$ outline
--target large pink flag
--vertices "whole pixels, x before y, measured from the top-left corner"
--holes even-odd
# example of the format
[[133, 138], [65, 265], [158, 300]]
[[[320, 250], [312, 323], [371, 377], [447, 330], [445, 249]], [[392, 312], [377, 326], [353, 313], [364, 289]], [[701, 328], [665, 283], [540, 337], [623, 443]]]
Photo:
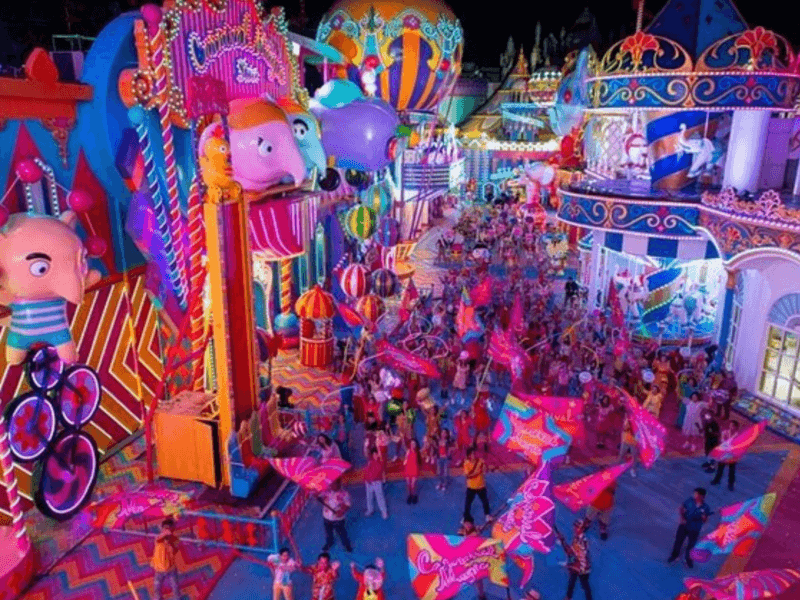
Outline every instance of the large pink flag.
[[315, 492], [321, 492], [327, 490], [335, 480], [351, 467], [350, 463], [340, 459], [330, 459], [321, 464], [317, 463], [313, 457], [290, 457], [288, 458], [272, 458], [268, 459], [273, 468], [281, 474], [295, 482], [302, 488]]
[[471, 290], [470, 297], [473, 305], [477, 307], [488, 305], [491, 301], [492, 297], [493, 279], [491, 276], [487, 275]]
[[519, 453], [536, 466], [542, 460], [551, 460], [556, 457], [566, 454], [572, 441], [571, 436], [560, 428], [554, 418], [543, 411], [532, 407], [513, 396], [509, 394], [501, 410], [492, 433], [493, 439], [509, 449]]
[[575, 512], [591, 503], [623, 473], [630, 467], [631, 463], [625, 462], [599, 472], [591, 474], [577, 480], [555, 486], [553, 490], [555, 497], [571, 510]]
[[632, 397], [623, 391], [623, 396], [636, 440], [640, 457], [648, 470], [663, 453], [665, 448], [667, 432], [665, 427], [656, 417], [646, 410]]
[[745, 429], [734, 437], [720, 444], [710, 452], [709, 457], [718, 461], [728, 463], [737, 462], [742, 457], [765, 429], [767, 425], [766, 419]]
[[699, 587], [716, 600], [757, 600], [771, 598], [784, 592], [791, 587], [800, 582], [800, 570], [788, 568], [784, 569], [766, 569], [757, 571], [743, 572], [712, 580], [705, 580], [697, 578], [688, 577], [683, 580], [688, 589]]
[[407, 549], [411, 584], [418, 598], [425, 600], [445, 600], [456, 595], [463, 589], [485, 578], [498, 585], [506, 587], [509, 583], [505, 567], [505, 554], [499, 540], [474, 536], [465, 537], [436, 534], [410, 534], [407, 539]]
[[521, 400], [553, 416], [558, 426], [569, 434], [575, 440], [584, 440], [586, 434], [583, 416], [584, 404], [582, 398], [568, 397], [545, 396], [522, 392], [515, 386], [512, 390], [512, 394]]
[[514, 384], [524, 379], [525, 373], [529, 371], [532, 366], [530, 358], [526, 352], [520, 346], [514, 337], [510, 330], [504, 330], [497, 328], [490, 333], [487, 354], [492, 360], [509, 370]]

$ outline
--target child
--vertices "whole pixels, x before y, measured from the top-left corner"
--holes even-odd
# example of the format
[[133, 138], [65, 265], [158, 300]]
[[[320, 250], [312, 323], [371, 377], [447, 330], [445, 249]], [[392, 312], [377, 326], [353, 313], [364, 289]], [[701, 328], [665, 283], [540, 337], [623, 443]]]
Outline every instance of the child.
[[416, 494], [416, 486], [419, 475], [420, 459], [419, 445], [416, 439], [411, 439], [405, 456], [404, 465], [404, 473], [407, 485], [408, 495], [407, 500], [407, 504], [416, 504], [418, 501], [418, 497]]
[[702, 464], [703, 468], [706, 472], [711, 473], [717, 468], [714, 460], [709, 458], [709, 454], [716, 446], [720, 444], [720, 435], [721, 437], [720, 427], [710, 410], [707, 409], [702, 412], [702, 429], [704, 440], [704, 449], [707, 460]]
[[449, 481], [449, 464], [451, 452], [451, 446], [450, 431], [447, 429], [442, 429], [441, 433], [438, 439], [437, 450], [437, 473], [439, 480], [436, 486], [438, 490], [445, 490]]
[[340, 564], [337, 560], [331, 563], [330, 556], [327, 552], [321, 552], [316, 563], [307, 567], [302, 567], [302, 570], [312, 576], [312, 600], [334, 600], [333, 584], [338, 579]]
[[292, 558], [288, 548], [281, 548], [278, 554], [269, 555], [267, 563], [274, 575], [273, 588], [273, 600], [280, 600], [281, 594], [285, 600], [293, 600], [293, 587], [291, 575], [298, 567], [297, 562]]
[[699, 392], [694, 391], [690, 396], [686, 405], [686, 412], [683, 423], [682, 430], [683, 435], [688, 438], [683, 447], [688, 449], [692, 452], [696, 451], [698, 438], [703, 434], [702, 427], [702, 414], [707, 405], [702, 401]]
[[627, 453], [630, 453], [632, 462], [630, 472], [632, 477], [636, 477], [635, 467], [637, 458], [637, 444], [630, 421], [626, 416], [623, 426], [619, 457], [620, 460], [625, 460]]
[[154, 579], [155, 596], [156, 600], [162, 600], [162, 588], [165, 581], [169, 581], [172, 592], [172, 597], [176, 600], [180, 598], [176, 562], [175, 558], [178, 550], [178, 538], [174, 535], [175, 521], [170, 517], [162, 522], [161, 532], [156, 539], [154, 552], [151, 564], [155, 572]]
[[351, 563], [351, 573], [359, 586], [356, 598], [356, 600], [385, 600], [385, 594], [383, 589], [383, 585], [385, 574], [384, 562], [381, 558], [377, 558], [374, 565], [367, 565], [360, 574], [355, 563]]

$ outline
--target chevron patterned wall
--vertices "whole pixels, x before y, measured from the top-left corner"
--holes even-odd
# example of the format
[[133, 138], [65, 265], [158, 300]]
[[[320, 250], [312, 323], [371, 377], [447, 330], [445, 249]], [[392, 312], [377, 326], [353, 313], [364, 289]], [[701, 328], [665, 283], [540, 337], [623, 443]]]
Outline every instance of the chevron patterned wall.
[[[73, 338], [77, 341], [80, 360], [97, 371], [103, 386], [103, 396], [100, 409], [86, 429], [97, 442], [101, 454], [137, 430], [142, 423], [142, 399], [152, 397], [162, 374], [158, 313], [145, 291], [144, 267], [128, 272], [128, 281], [130, 294], [126, 293], [126, 283], [121, 275], [109, 278], [87, 294], [82, 305], [68, 310]], [[0, 408], [28, 389], [22, 367], [9, 367], [5, 362], [6, 327], [0, 330]], [[28, 508], [31, 502], [33, 464], [16, 464], [16, 472], [24, 508]], [[7, 500], [5, 494], [0, 493], [0, 513], [7, 513]]]

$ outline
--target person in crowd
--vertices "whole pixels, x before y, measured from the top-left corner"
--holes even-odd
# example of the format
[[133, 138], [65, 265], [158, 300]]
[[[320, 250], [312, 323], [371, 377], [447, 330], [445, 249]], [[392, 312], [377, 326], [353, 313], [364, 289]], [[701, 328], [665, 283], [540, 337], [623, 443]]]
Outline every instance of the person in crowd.
[[365, 515], [368, 517], [372, 515], [374, 511], [374, 502], [377, 502], [378, 507], [384, 520], [388, 519], [388, 512], [383, 488], [383, 484], [385, 477], [385, 469], [384, 464], [377, 449], [373, 448], [370, 452], [369, 459], [364, 471], [364, 480], [366, 496], [367, 509]]
[[575, 584], [579, 581], [585, 595], [586, 600], [592, 600], [592, 592], [590, 587], [589, 578], [591, 570], [591, 563], [587, 538], [585, 534], [589, 524], [583, 520], [576, 520], [573, 525], [573, 542], [568, 544], [561, 534], [557, 532], [558, 538], [568, 557], [567, 568], [569, 575], [566, 596], [566, 600], [572, 600]]
[[404, 460], [404, 474], [406, 481], [408, 494], [407, 499], [407, 504], [416, 504], [418, 501], [417, 490], [416, 490], [420, 467], [421, 460], [419, 446], [416, 439], [412, 439], [409, 444]]
[[385, 565], [383, 559], [377, 558], [374, 565], [369, 563], [361, 572], [355, 562], [351, 562], [351, 572], [353, 577], [358, 584], [358, 588], [356, 600], [385, 600], [385, 593], [383, 587], [385, 576]]
[[332, 459], [341, 459], [341, 452], [339, 448], [328, 435], [320, 433], [316, 439], [316, 445], [320, 453], [320, 462], [324, 463], [325, 462]]
[[[458, 535], [465, 537], [476, 536], [480, 535], [480, 533], [476, 527], [472, 517], [464, 517], [461, 526], [458, 531]], [[478, 594], [478, 600], [487, 600], [483, 580], [479, 580], [474, 583]]]
[[684, 543], [686, 541], [685, 560], [688, 567], [694, 567], [690, 552], [697, 542], [702, 527], [712, 513], [711, 508], [705, 503], [706, 492], [704, 488], [699, 487], [694, 490], [692, 497], [683, 502], [679, 510], [680, 518], [680, 523], [676, 532], [675, 539], [671, 553], [668, 559], [669, 564], [674, 562], [679, 556]]
[[630, 454], [631, 465], [630, 472], [632, 477], [636, 477], [636, 472], [635, 467], [637, 460], [637, 444], [630, 419], [626, 417], [623, 423], [622, 433], [622, 437], [620, 445], [619, 460], [627, 460], [627, 455]]
[[615, 481], [601, 492], [590, 504], [587, 508], [586, 515], [586, 520], [590, 526], [597, 519], [599, 523], [600, 540], [605, 541], [608, 539], [608, 531], [614, 506], [616, 490], [617, 485]]
[[463, 517], [471, 519], [471, 507], [476, 496], [480, 499], [484, 513], [487, 522], [492, 519], [485, 479], [486, 470], [486, 465], [484, 460], [477, 456], [475, 448], [471, 446], [467, 450], [466, 458], [464, 462], [464, 472], [467, 486], [464, 511]]
[[438, 436], [437, 451], [437, 473], [438, 481], [436, 486], [438, 490], [444, 491], [449, 483], [449, 468], [452, 451], [452, 444], [449, 429], [443, 428]]
[[180, 596], [176, 558], [179, 547], [179, 541], [175, 534], [175, 522], [173, 518], [169, 517], [162, 521], [161, 531], [156, 538], [151, 565], [154, 571], [154, 587], [156, 600], [161, 600], [164, 584], [168, 583], [171, 589], [173, 599], [178, 600]]
[[281, 548], [277, 554], [268, 555], [267, 564], [273, 574], [273, 600], [282, 600], [293, 600], [293, 584], [291, 576], [294, 571], [300, 566], [291, 555], [289, 548]]
[[709, 454], [721, 442], [721, 433], [719, 424], [715, 419], [711, 410], [705, 410], [702, 414], [702, 427], [704, 439], [704, 448], [706, 460], [702, 465], [705, 471], [710, 473], [714, 471], [716, 467], [714, 460], [710, 458]]
[[[713, 485], [719, 485], [726, 466], [728, 467], [728, 489], [733, 492], [735, 484], [736, 461], [718, 461], [716, 468], [716, 474], [711, 483]], [[731, 419], [722, 434], [722, 443], [729, 441], [739, 433], [739, 423]]]
[[322, 553], [327, 553], [334, 544], [334, 532], [336, 533], [345, 549], [349, 553], [353, 551], [347, 532], [345, 524], [346, 515], [352, 505], [352, 500], [349, 493], [341, 487], [341, 479], [337, 479], [332, 484], [330, 488], [319, 495], [318, 499], [323, 506], [322, 512], [324, 529], [326, 538]]
[[316, 562], [312, 565], [302, 567], [302, 571], [312, 576], [312, 600], [335, 600], [334, 589], [334, 584], [339, 576], [340, 563], [336, 561], [331, 562], [330, 556], [327, 551], [320, 553]]

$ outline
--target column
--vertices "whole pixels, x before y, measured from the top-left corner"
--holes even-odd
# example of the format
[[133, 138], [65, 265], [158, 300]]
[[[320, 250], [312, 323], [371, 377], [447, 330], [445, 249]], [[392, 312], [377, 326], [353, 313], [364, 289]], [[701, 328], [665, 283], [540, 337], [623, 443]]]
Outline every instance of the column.
[[730, 137], [724, 169], [723, 187], [731, 186], [740, 192], [745, 191], [753, 193], [758, 189], [760, 174], [767, 141], [771, 111], [750, 111], [736, 110], [733, 114]]
[[731, 325], [733, 302], [735, 293], [736, 279], [738, 271], [734, 270], [727, 270], [727, 280], [726, 284], [720, 333], [719, 337], [717, 355], [714, 360], [716, 367], [723, 366], [724, 357], [729, 340]]
[[604, 244], [605, 232], [596, 229], [592, 230], [593, 242], [590, 261], [590, 276], [588, 297], [587, 304], [587, 309], [590, 313], [597, 307], [596, 300], [599, 282], [598, 280], [599, 276], [598, 272], [600, 256], [600, 252]]

